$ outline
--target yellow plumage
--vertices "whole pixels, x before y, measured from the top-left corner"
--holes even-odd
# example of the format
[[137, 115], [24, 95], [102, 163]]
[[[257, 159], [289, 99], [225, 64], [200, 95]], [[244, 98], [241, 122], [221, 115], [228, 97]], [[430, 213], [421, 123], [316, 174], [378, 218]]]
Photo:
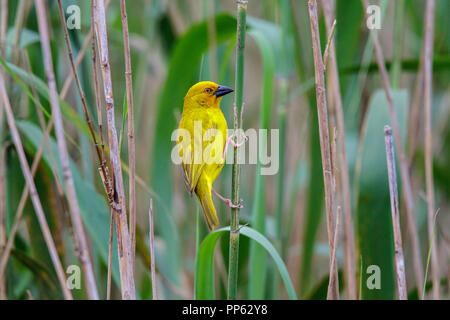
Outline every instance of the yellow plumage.
[[227, 136], [227, 124], [224, 116], [220, 109], [220, 103], [222, 96], [233, 91], [229, 87], [220, 86], [213, 82], [205, 81], [196, 84], [190, 88], [184, 100], [183, 111], [179, 126], [179, 129], [185, 129], [184, 133], [189, 133], [191, 139], [187, 139], [180, 132], [177, 142], [181, 148], [179, 153], [182, 160], [182, 170], [186, 187], [191, 194], [195, 193], [201, 205], [207, 225], [212, 232], [219, 224], [217, 214], [212, 199], [212, 185], [222, 169], [225, 161], [223, 152], [226, 144]]

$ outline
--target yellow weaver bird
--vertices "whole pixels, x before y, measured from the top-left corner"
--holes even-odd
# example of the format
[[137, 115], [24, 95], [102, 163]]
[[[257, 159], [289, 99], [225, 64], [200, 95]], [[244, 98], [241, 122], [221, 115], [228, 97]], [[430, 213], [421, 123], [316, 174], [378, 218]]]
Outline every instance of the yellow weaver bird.
[[205, 220], [211, 232], [218, 226], [219, 222], [212, 198], [212, 192], [232, 208], [243, 208], [240, 203], [236, 205], [229, 199], [224, 198], [213, 189], [213, 183], [221, 171], [225, 162], [225, 158], [228, 145], [231, 144], [235, 147], [241, 146], [233, 141], [233, 135], [227, 138], [227, 124], [224, 116], [220, 108], [220, 103], [224, 95], [231, 93], [234, 89], [208, 81], [204, 81], [196, 84], [189, 89], [184, 99], [182, 115], [179, 125], [177, 143], [185, 184], [190, 194], [195, 193], [201, 205]]

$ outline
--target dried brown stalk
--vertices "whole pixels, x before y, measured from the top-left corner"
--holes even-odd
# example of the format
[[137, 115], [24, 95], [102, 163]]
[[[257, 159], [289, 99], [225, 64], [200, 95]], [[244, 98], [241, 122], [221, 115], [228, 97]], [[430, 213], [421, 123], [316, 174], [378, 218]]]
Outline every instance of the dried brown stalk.
[[108, 261], [107, 282], [107, 300], [111, 300], [111, 275], [112, 267], [111, 269], [112, 261], [112, 245], [113, 239], [114, 219], [114, 214], [113, 209], [111, 209], [110, 220], [109, 240], [108, 247]]
[[439, 270], [439, 265], [437, 243], [437, 238], [433, 232], [435, 209], [435, 202], [433, 176], [433, 159], [432, 136], [432, 121], [431, 117], [432, 99], [432, 65], [433, 49], [434, 27], [435, 5], [435, 0], [428, 0], [426, 7], [425, 32], [424, 49], [424, 102], [425, 124], [425, 167], [426, 185], [428, 221], [428, 231], [429, 241], [433, 244], [431, 250], [431, 262], [432, 280], [433, 284], [432, 291], [433, 299], [440, 300], [439, 285], [440, 281]]
[[151, 267], [152, 292], [153, 300], [157, 300], [156, 283], [155, 259], [154, 252], [154, 229], [153, 208], [153, 203], [152, 199], [150, 199], [149, 212], [149, 236], [150, 244], [149, 242], [150, 247]]
[[10, 133], [12, 137], [16, 150], [18, 154], [23, 173], [30, 192], [30, 196], [46, 243], [49, 250], [49, 253], [59, 280], [64, 297], [69, 300], [73, 299], [71, 293], [66, 285], [65, 272], [59, 259], [55, 244], [52, 237], [37, 191], [30, 169], [28, 165], [23, 147], [18, 130], [16, 126], [12, 110], [6, 89], [3, 74], [4, 73], [0, 72], [0, 95], [3, 99], [3, 106], [5, 111], [8, 124], [10, 128]]
[[[91, 28], [89, 33], [84, 42], [82, 47], [77, 56], [75, 64], [75, 69], [79, 69], [78, 68], [82, 61], [86, 53], [90, 43], [92, 40], [92, 36], [93, 32], [92, 28]], [[67, 77], [65, 81], [61, 90], [61, 96], [65, 96], [70, 88], [70, 84], [71, 85], [74, 78], [74, 75], [72, 71]]]
[[[402, 186], [403, 196], [405, 203], [405, 209], [409, 231], [411, 237], [413, 250], [413, 256], [415, 275], [416, 284], [419, 291], [419, 297], [421, 296], [423, 281], [423, 268], [421, 258], [419, 240], [417, 233], [414, 212], [414, 203], [408, 168], [408, 164], [406, 159], [400, 134], [399, 124], [397, 118], [394, 108], [389, 77], [386, 70], [384, 56], [376, 32], [372, 30], [371, 35], [374, 43], [374, 47], [379, 71], [388, 104], [391, 123], [396, 150], [399, 158], [399, 162]], [[368, 3], [367, 0], [362, 0], [365, 12], [367, 12]]]
[[395, 258], [396, 272], [397, 288], [399, 300], [407, 300], [407, 291], [405, 273], [405, 267], [403, 253], [401, 232], [400, 225], [399, 202], [398, 198], [397, 181], [395, 164], [394, 147], [393, 145], [392, 130], [389, 126], [385, 126], [384, 129], [388, 175], [390, 195], [391, 208], [393, 228], [394, 240]]
[[325, 199], [327, 227], [329, 247], [330, 257], [330, 274], [328, 291], [327, 295], [327, 299], [335, 300], [339, 298], [338, 277], [337, 268], [336, 264], [332, 265], [331, 260], [334, 248], [334, 218], [335, 198], [333, 181], [334, 177], [332, 167], [331, 151], [329, 139], [328, 116], [324, 76], [324, 66], [322, 58], [317, 11], [317, 4], [315, 0], [309, 0], [308, 3], [311, 29], [314, 60], [317, 105], [318, 112], [319, 130], [321, 153], [325, 191]]
[[94, 22], [96, 37], [98, 43], [103, 82], [104, 94], [106, 102], [106, 107], [108, 131], [110, 156], [113, 172], [115, 204], [114, 208], [116, 220], [116, 227], [118, 247], [122, 297], [124, 299], [135, 299], [135, 294], [134, 273], [131, 252], [131, 247], [128, 229], [122, 172], [117, 136], [115, 125], [114, 102], [112, 87], [111, 71], [109, 60], [108, 44], [104, 0], [93, 0], [94, 10]]
[[77, 246], [79, 255], [79, 259], [82, 266], [87, 294], [90, 299], [98, 299], [98, 294], [96, 286], [92, 264], [88, 250], [88, 245], [82, 221], [74, 184], [72, 175], [69, 165], [69, 157], [65, 138], [61, 111], [60, 108], [54, 73], [53, 69], [47, 20], [46, 5], [44, 1], [36, 0], [35, 3], [37, 16], [45, 69], [48, 83], [52, 113], [55, 125], [55, 131], [59, 152], [67, 194], [73, 228], [78, 241]]
[[129, 205], [130, 227], [130, 237], [133, 266], [135, 262], [136, 232], [136, 199], [135, 164], [135, 159], [134, 116], [133, 88], [132, 83], [132, 74], [130, 50], [129, 39], [128, 24], [125, 0], [120, 0], [122, 26], [124, 45], [125, 67], [126, 90], [127, 96], [128, 120], [128, 145], [129, 167]]
[[[344, 120], [339, 78], [335, 45], [333, 40], [331, 40], [329, 58], [330, 67], [329, 70], [329, 75], [331, 82], [330, 87], [334, 96], [335, 110], [338, 132], [339, 155], [340, 175], [340, 185], [342, 193], [342, 197], [344, 213], [344, 220], [345, 230], [343, 239], [345, 251], [345, 275], [346, 287], [348, 291], [348, 297], [351, 301], [357, 299], [355, 260], [355, 251], [354, 226], [351, 209], [350, 181], [349, 176], [349, 172], [346, 153]], [[331, 22], [333, 14], [331, 5], [329, 0], [322, 0], [326, 23], [327, 33], [331, 38], [332, 32]]]

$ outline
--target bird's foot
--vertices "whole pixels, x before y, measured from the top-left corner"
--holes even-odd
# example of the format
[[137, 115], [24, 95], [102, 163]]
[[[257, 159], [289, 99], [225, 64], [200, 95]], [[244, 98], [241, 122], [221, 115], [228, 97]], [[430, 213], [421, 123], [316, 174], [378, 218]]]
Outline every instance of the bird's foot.
[[235, 142], [233, 138], [237, 135], [234, 134], [232, 135], [227, 138], [223, 154], [223, 158], [225, 159], [226, 154], [228, 146], [229, 145], [231, 144], [234, 148], [236, 148], [240, 147], [245, 144], [246, 141], [248, 141], [248, 137], [243, 133], [242, 132], [241, 136], [243, 140], [240, 142]]
[[241, 198], [238, 204], [233, 204], [232, 200], [224, 197], [222, 196], [213, 189], [212, 188], [212, 193], [217, 196], [217, 197], [223, 201], [231, 208], [235, 208], [242, 209], [243, 207], [242, 202], [244, 201]]

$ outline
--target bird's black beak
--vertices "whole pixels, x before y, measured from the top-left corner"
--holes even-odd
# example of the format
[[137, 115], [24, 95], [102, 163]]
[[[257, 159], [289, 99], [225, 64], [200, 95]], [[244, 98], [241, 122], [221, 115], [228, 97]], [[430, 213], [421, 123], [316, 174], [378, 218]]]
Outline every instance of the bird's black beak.
[[234, 91], [233, 89], [228, 87], [219, 85], [217, 89], [214, 93], [216, 96], [217, 97], [221, 97], [225, 95]]

